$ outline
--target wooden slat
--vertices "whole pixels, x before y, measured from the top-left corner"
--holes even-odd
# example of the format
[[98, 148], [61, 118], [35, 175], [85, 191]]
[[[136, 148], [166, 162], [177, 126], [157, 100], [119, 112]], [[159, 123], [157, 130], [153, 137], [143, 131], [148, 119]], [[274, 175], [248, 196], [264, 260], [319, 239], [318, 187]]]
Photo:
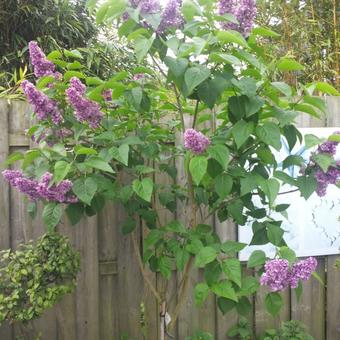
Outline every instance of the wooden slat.
[[[231, 311], [224, 315], [221, 312], [216, 304], [216, 339], [219, 340], [232, 339], [226, 336], [229, 329], [233, 326], [238, 322], [238, 315], [236, 311]], [[224, 242], [228, 240], [237, 240], [237, 226], [232, 222], [228, 220], [224, 222], [220, 222], [217, 216], [215, 216], [215, 230], [220, 238], [221, 242]]]
[[288, 321], [290, 318], [290, 291], [286, 290], [280, 293], [283, 300], [283, 306], [278, 316], [273, 317], [266, 311], [265, 302], [264, 304], [266, 294], [270, 291], [265, 287], [260, 287], [256, 295], [255, 302], [255, 319], [256, 333], [258, 336], [263, 334], [266, 329], [278, 329], [281, 325], [283, 321]]
[[[0, 176], [0, 241], [0, 250], [6, 249], [10, 248], [10, 237], [11, 239], [10, 231], [11, 227], [10, 222], [10, 209], [9, 188], [8, 184], [4, 181], [3, 176]], [[8, 120], [8, 105], [6, 100], [0, 100], [0, 127], [1, 131], [0, 138], [0, 164], [3, 164], [7, 157], [9, 152], [8, 129], [9, 131]], [[0, 339], [5, 339], [12, 340], [12, 327], [9, 325], [4, 325], [0, 327]]]
[[116, 260], [117, 256], [117, 243], [119, 240], [119, 230], [115, 225], [115, 213], [118, 207], [111, 203], [108, 203], [99, 217], [98, 239], [99, 269], [100, 279], [99, 286], [99, 303], [100, 339], [107, 340], [119, 337], [118, 330], [118, 307], [116, 302], [117, 296], [117, 281], [118, 265]]
[[[291, 315], [292, 319], [301, 321], [305, 324], [307, 329], [314, 338], [322, 340], [325, 339], [325, 317], [326, 313], [325, 308], [325, 287], [318, 282], [315, 278], [312, 278], [308, 281], [303, 283], [303, 291], [300, 302], [297, 302], [294, 291], [291, 295], [292, 313]], [[325, 258], [318, 258], [318, 266], [316, 272], [325, 283]]]
[[98, 238], [97, 234], [98, 224], [97, 217], [86, 218], [76, 230], [76, 239], [77, 247], [80, 251], [82, 264], [81, 271], [78, 276], [76, 298], [77, 296], [77, 335], [79, 339], [87, 340], [98, 339], [99, 337], [99, 287], [98, 256]]

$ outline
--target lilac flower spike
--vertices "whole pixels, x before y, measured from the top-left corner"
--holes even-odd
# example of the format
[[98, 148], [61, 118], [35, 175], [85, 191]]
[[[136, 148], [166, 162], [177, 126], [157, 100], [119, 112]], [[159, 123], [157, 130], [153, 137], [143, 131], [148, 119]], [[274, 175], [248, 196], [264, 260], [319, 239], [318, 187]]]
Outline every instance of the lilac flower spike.
[[289, 262], [284, 259], [277, 259], [271, 260], [266, 262], [265, 267], [265, 271], [262, 275], [260, 279], [260, 284], [265, 285], [269, 287], [270, 291], [275, 292], [284, 290], [290, 286], [292, 288], [297, 288], [298, 284], [300, 280], [307, 281], [315, 270], [317, 266], [317, 260], [313, 257], [306, 258], [308, 259], [298, 261], [291, 267], [289, 267]]
[[279, 291], [283, 290], [287, 288], [289, 284], [289, 262], [284, 259], [274, 259], [266, 262], [265, 267], [265, 271], [262, 275], [260, 281], [261, 285], [267, 285], [271, 291], [276, 292], [274, 291]]
[[331, 166], [329, 168], [326, 173], [321, 169], [316, 170], [315, 174], [315, 178], [316, 178], [318, 186], [316, 191], [318, 196], [321, 197], [325, 196], [328, 185], [331, 184], [336, 185], [340, 180], [340, 161], [337, 161], [337, 167]]
[[147, 14], [151, 14], [156, 13], [160, 11], [160, 5], [159, 0], [130, 0], [130, 3], [133, 8], [135, 8], [139, 7], [141, 11], [141, 13]]
[[163, 33], [169, 28], [178, 28], [182, 26], [184, 22], [184, 20], [181, 14], [180, 8], [182, 4], [182, 0], [168, 0], [168, 1], [161, 15], [161, 22], [157, 30], [158, 33]]
[[46, 56], [45, 55], [38, 45], [36, 41], [30, 41], [29, 44], [29, 51], [31, 64], [33, 65], [34, 69], [34, 73], [37, 78], [39, 78], [45, 76], [51, 75], [55, 76], [55, 66], [51, 61], [47, 60]]
[[184, 148], [192, 150], [195, 154], [199, 154], [203, 153], [210, 144], [210, 139], [201, 133], [193, 129], [187, 129], [184, 134]]
[[24, 92], [29, 102], [33, 107], [34, 112], [39, 120], [44, 120], [50, 118], [54, 124], [60, 124], [63, 120], [62, 114], [57, 105], [57, 103], [42, 92], [37, 89], [33, 84], [26, 80], [24, 80], [21, 85]]
[[21, 170], [4, 170], [2, 173], [4, 177], [12, 186], [16, 188], [21, 192], [27, 195], [31, 200], [35, 201], [39, 199], [43, 199], [49, 201], [54, 201], [62, 203], [73, 203], [77, 202], [77, 198], [73, 195], [68, 195], [72, 187], [72, 182], [68, 180], [63, 180], [57, 185], [50, 185], [52, 178], [52, 173], [47, 172], [43, 175], [40, 181], [39, 181], [25, 177]]
[[256, 4], [256, 0], [242, 0], [238, 1], [232, 0], [220, 0], [218, 4], [218, 11], [221, 16], [227, 13], [232, 14], [236, 18], [239, 23], [238, 24], [232, 23], [223, 23], [223, 27], [226, 29], [232, 29], [240, 32], [243, 36], [247, 37], [251, 31], [257, 13]]
[[66, 90], [66, 94], [68, 98], [70, 104], [75, 110], [75, 115], [78, 121], [83, 122], [87, 122], [91, 128], [97, 128], [102, 120], [103, 114], [100, 110], [99, 104], [86, 98], [85, 95], [86, 87], [78, 78], [74, 77], [70, 81], [70, 87]]

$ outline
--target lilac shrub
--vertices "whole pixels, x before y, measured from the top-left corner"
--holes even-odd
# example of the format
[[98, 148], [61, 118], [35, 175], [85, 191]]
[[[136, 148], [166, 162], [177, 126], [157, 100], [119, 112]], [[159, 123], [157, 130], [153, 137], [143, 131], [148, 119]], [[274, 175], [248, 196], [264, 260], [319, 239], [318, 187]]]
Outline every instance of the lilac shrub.
[[193, 129], [187, 129], [184, 134], [184, 147], [189, 150], [196, 154], [200, 154], [204, 152], [210, 144], [211, 143], [208, 137], [207, 137], [200, 132]]

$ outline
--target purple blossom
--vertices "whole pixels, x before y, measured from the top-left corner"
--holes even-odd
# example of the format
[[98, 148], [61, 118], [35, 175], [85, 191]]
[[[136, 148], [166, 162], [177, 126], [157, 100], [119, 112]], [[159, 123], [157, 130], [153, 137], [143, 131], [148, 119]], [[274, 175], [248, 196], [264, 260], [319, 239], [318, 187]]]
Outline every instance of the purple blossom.
[[108, 90], [104, 90], [102, 93], [102, 97], [103, 97], [105, 101], [112, 101], [112, 90], [110, 89], [106, 89]]
[[73, 131], [69, 129], [62, 127], [64, 128], [58, 129], [55, 133], [56, 137], [61, 138], [65, 138], [69, 137], [73, 135]]
[[99, 104], [86, 98], [85, 95], [86, 88], [78, 78], [74, 77], [70, 79], [70, 87], [66, 90], [66, 94], [69, 102], [75, 110], [75, 115], [78, 121], [83, 122], [87, 122], [91, 128], [97, 128], [102, 120], [103, 114], [100, 110]]
[[184, 134], [184, 148], [192, 150], [195, 154], [199, 154], [203, 153], [210, 144], [211, 143], [208, 137], [207, 137], [200, 132], [197, 131], [193, 129], [187, 129]]
[[145, 74], [143, 73], [137, 73], [139, 74], [135, 74], [133, 77], [133, 80], [136, 81], [141, 80], [145, 78]]
[[289, 262], [284, 259], [274, 259], [266, 262], [265, 266], [265, 271], [262, 275], [260, 279], [261, 285], [267, 285], [271, 291], [276, 292], [274, 291], [279, 291], [283, 290], [287, 288], [289, 284]]
[[242, 0], [238, 1], [232, 0], [220, 0], [218, 4], [218, 11], [221, 16], [227, 13], [232, 14], [237, 20], [239, 24], [231, 23], [223, 23], [222, 26], [226, 29], [231, 29], [239, 31], [243, 36], [247, 37], [251, 31], [253, 26], [255, 17], [257, 13], [256, 2], [255, 0]]
[[336, 167], [334, 166], [330, 166], [327, 171], [328, 172], [324, 172], [322, 169], [318, 168], [315, 173], [315, 177], [317, 181], [318, 186], [316, 191], [318, 196], [321, 197], [325, 196], [328, 185], [333, 184], [337, 184], [340, 180], [340, 161], [337, 161]]
[[62, 203], [73, 203], [77, 202], [77, 198], [73, 195], [69, 195], [69, 193], [72, 188], [72, 182], [68, 180], [63, 180], [57, 185], [50, 185], [52, 178], [52, 174], [48, 172], [43, 175], [40, 181], [39, 181], [25, 177], [22, 171], [16, 170], [4, 170], [2, 173], [4, 177], [12, 186], [16, 188], [21, 192], [29, 196], [30, 199], [36, 201], [34, 200], [43, 199], [49, 201], [56, 201]]
[[307, 281], [315, 270], [317, 265], [317, 261], [314, 257], [310, 257], [305, 260], [301, 260], [297, 262], [291, 267], [289, 267], [289, 262], [284, 259], [277, 259], [271, 260], [266, 262], [265, 266], [265, 272], [261, 275], [260, 281], [261, 285], [265, 285], [269, 287], [270, 291], [274, 292], [277, 291], [281, 291], [289, 287], [293, 288], [297, 288], [298, 284], [300, 280]]
[[160, 11], [160, 5], [159, 0], [130, 0], [130, 5], [134, 8], [140, 8], [141, 13], [146, 14], [151, 14], [156, 13]]
[[54, 124], [60, 124], [63, 120], [62, 114], [58, 107], [56, 102], [48, 97], [47, 95], [37, 89], [33, 84], [26, 80], [24, 80], [21, 85], [24, 92], [29, 102], [33, 107], [34, 112], [39, 120], [45, 120], [50, 118]]
[[299, 261], [293, 265], [290, 274], [290, 278], [289, 282], [291, 287], [296, 289], [300, 280], [307, 281], [315, 270], [317, 266], [317, 260], [313, 257], [309, 257], [309, 258]]
[[168, 0], [168, 1], [161, 15], [161, 21], [159, 26], [157, 30], [158, 33], [163, 33], [169, 28], [178, 28], [182, 26], [184, 22], [183, 16], [181, 14], [180, 8], [182, 4], [182, 0]]
[[[318, 150], [317, 151], [321, 153], [328, 153], [332, 155], [335, 155], [337, 150], [337, 146], [339, 145], [339, 142], [333, 141], [326, 141], [318, 146]], [[340, 131], [338, 131], [333, 134], [340, 134]]]
[[47, 60], [46, 56], [45, 55], [38, 45], [36, 41], [30, 41], [29, 44], [29, 51], [31, 64], [33, 65], [34, 71], [35, 76], [38, 78], [45, 76], [51, 75], [56, 76], [54, 72], [55, 72], [55, 66], [51, 61]]

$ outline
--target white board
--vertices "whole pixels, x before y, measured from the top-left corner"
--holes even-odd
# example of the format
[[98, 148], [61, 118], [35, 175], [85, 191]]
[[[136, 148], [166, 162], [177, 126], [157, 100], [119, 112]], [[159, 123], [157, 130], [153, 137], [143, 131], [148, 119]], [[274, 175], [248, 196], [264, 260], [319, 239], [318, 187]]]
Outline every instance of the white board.
[[[287, 210], [288, 214], [288, 220], [278, 213], [273, 214], [272, 217], [279, 220], [283, 220], [282, 227], [285, 231], [284, 238], [290, 248], [294, 250], [298, 256], [311, 256], [340, 254], [340, 189], [333, 185], [329, 185], [326, 196], [319, 198], [315, 192], [307, 201], [300, 196], [300, 192], [296, 192], [278, 196], [275, 204], [285, 203], [292, 204]], [[282, 149], [276, 156], [279, 164], [283, 160], [290, 155], [300, 155], [308, 162], [312, 150], [308, 150], [302, 145], [296, 145], [291, 152], [283, 143]], [[248, 246], [239, 253], [240, 260], [247, 260], [252, 252], [259, 249], [265, 251], [268, 257], [274, 257], [276, 250], [275, 246], [269, 244], [264, 246]], [[312, 134], [320, 138], [326, 138], [333, 133], [340, 130], [340, 128], [301, 128], [300, 131], [303, 135]], [[249, 244], [253, 235], [250, 223], [243, 226], [238, 226], [239, 241]], [[286, 170], [292, 176], [297, 177], [298, 167], [292, 167]], [[285, 184], [281, 189], [285, 192], [295, 188]], [[340, 148], [338, 147], [335, 158], [340, 160]]]

